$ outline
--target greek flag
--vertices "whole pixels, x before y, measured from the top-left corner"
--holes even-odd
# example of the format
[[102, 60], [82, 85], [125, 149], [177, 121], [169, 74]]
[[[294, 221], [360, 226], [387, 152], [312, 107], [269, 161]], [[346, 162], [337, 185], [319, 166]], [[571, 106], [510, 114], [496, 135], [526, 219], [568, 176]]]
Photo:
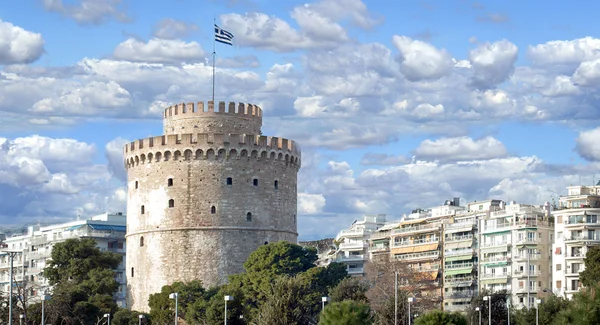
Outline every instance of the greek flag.
[[215, 31], [215, 41], [229, 45], [233, 46], [232, 42], [233, 37], [234, 38], [233, 34], [227, 31], [222, 29], [218, 26], [215, 23], [214, 27]]

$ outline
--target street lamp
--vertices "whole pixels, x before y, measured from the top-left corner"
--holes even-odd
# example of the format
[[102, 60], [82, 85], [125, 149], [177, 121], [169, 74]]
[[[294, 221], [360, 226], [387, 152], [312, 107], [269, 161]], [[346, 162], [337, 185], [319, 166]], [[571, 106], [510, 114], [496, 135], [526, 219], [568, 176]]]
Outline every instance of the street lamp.
[[408, 299], [407, 297], [408, 307], [408, 325], [411, 325], [411, 303], [415, 302], [414, 301], [414, 297], [409, 297]]
[[479, 314], [479, 325], [481, 325], [481, 311], [480, 307], [476, 307], [475, 309]]
[[322, 303], [322, 311], [323, 311], [325, 307], [325, 303], [330, 301], [330, 298], [328, 297], [322, 297], [321, 301]]
[[144, 316], [145, 315], [141, 314], [138, 316], [139, 320], [139, 325], [142, 325], [142, 321], [144, 317]]
[[41, 319], [42, 317], [41, 324], [44, 325], [45, 325], [45, 301], [50, 299], [50, 296], [45, 294], [41, 296]]
[[225, 306], [224, 323], [226, 325], [227, 325], [227, 303], [228, 301], [232, 301], [234, 300], [233, 296], [226, 295], [225, 297], [224, 295]]
[[397, 316], [398, 318], [398, 271], [394, 271], [395, 276], [394, 289], [395, 290], [394, 294], [395, 300], [394, 319], [394, 325], [397, 325], [398, 323]]
[[17, 251], [4, 251], [8, 256], [10, 261], [9, 276], [9, 292], [10, 290], [9, 297], [9, 325], [12, 325], [12, 317], [13, 305], [12, 300], [13, 302], [13, 271], [14, 257], [18, 254], [23, 252]]
[[541, 299], [537, 299], [535, 300], [536, 306], [536, 325], [539, 325], [539, 304], [541, 304]]
[[22, 314], [20, 314], [19, 317], [19, 321], [20, 325], [22, 325], [23, 319], [24, 319], [24, 315]]
[[491, 325], [491, 296], [484, 296], [483, 299], [483, 301], [488, 301], [488, 312], [489, 310], [488, 321], [489, 325]]
[[169, 296], [170, 299], [174, 299], [175, 301], [175, 325], [179, 324], [178, 323], [178, 293], [171, 293]]
[[102, 316], [105, 317], [108, 319], [108, 325], [110, 325], [110, 315], [111, 314], [107, 313]]

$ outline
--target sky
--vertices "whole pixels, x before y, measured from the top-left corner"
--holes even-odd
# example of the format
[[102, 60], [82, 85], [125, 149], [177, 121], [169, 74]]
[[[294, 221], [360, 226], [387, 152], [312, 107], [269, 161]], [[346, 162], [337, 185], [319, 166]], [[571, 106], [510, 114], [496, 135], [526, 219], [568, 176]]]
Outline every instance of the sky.
[[234, 35], [233, 46], [216, 43], [216, 100], [252, 103], [264, 108], [263, 134], [296, 140], [302, 148], [302, 167], [298, 175], [298, 230], [301, 241], [330, 237], [364, 214], [386, 213], [391, 221], [414, 209], [439, 206], [447, 199], [460, 196], [462, 203], [493, 198], [530, 204], [557, 201], [570, 185], [590, 185], [600, 180], [600, 31], [596, 17], [600, 3], [590, 1], [584, 6], [574, 6], [562, 1], [416, 1], [318, 0], [314, 2], [269, 0], [182, 0], [164, 1], [120, 0], [22, 0], [3, 3], [0, 9], [0, 225], [44, 224], [109, 212], [125, 211], [126, 191], [121, 147], [129, 141], [162, 134], [161, 111], [170, 104], [211, 100], [212, 80], [213, 21]]

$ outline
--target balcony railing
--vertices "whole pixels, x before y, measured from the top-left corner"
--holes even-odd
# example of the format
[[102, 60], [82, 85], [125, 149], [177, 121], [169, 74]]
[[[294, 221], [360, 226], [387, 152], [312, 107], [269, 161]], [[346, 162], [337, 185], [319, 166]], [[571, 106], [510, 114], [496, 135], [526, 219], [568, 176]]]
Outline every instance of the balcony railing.
[[471, 282], [475, 281], [475, 278], [471, 276], [466, 276], [468, 277], [448, 277], [444, 279], [444, 282], [449, 283], [456, 283]]
[[585, 258], [586, 256], [586, 254], [581, 252], [577, 253], [575, 253], [567, 254], [565, 256], [565, 258]]
[[338, 257], [336, 260], [339, 262], [345, 262], [356, 261], [360, 261], [365, 260], [365, 255], [360, 254], [360, 255], [339, 256]]
[[449, 294], [450, 297], [453, 298], [470, 298], [478, 294], [476, 293], [478, 292], [468, 290], [466, 291], [455, 291]]
[[439, 230], [441, 226], [440, 224], [425, 224], [427, 225], [422, 225], [393, 229], [392, 232], [394, 234], [406, 233], [411, 232], [427, 231], [432, 230]]
[[353, 229], [344, 229], [346, 230], [341, 230], [338, 235], [338, 237], [342, 236], [347, 237], [359, 236], [363, 236], [369, 232], [363, 229], [359, 230]]
[[345, 242], [340, 244], [340, 249], [354, 249], [367, 248], [368, 246], [366, 242]]
[[600, 235], [595, 234], [597, 235], [581, 234], [583, 235], [573, 235], [569, 237], [565, 238], [565, 241], [600, 241]]
[[469, 235], [456, 236], [452, 236], [446, 237], [445, 241], [446, 243], [451, 242], [458, 241], [474, 239], [472, 234], [467, 234]]
[[446, 225], [446, 229], [460, 228], [472, 226], [474, 226], [478, 223], [474, 220], [473, 221], [465, 222], [461, 222], [448, 224]]
[[418, 245], [430, 243], [439, 243], [439, 238], [430, 238], [428, 239], [421, 239], [410, 241], [405, 241], [393, 242], [393, 246], [391, 247], [398, 247], [405, 246]]
[[364, 268], [360, 267], [362, 268], [348, 268], [347, 271], [348, 274], [360, 274], [364, 273]]
[[504, 273], [486, 273], [480, 274], [480, 277], [483, 278], [489, 278], [502, 277], [506, 277], [510, 276], [510, 273], [508, 272]]
[[485, 242], [482, 244], [480, 245], [483, 247], [488, 247], [503, 246], [512, 245], [511, 242], [507, 241], [502, 241], [500, 242], [495, 242], [489, 243], [491, 242]]
[[446, 256], [452, 256], [469, 255], [473, 255], [475, 252], [475, 250], [471, 249], [466, 249], [462, 250], [447, 251], [443, 254]]
[[420, 259], [435, 258], [439, 257], [439, 252], [437, 251], [433, 251], [429, 252], [417, 253], [408, 254], [396, 255], [395, 258], [397, 260], [405, 260]]
[[490, 262], [506, 262], [511, 260], [511, 257], [502, 255], [501, 256], [497, 256], [485, 257], [482, 259], [481, 258], [481, 262], [487, 263]]
[[524, 271], [518, 271], [518, 270], [513, 272], [515, 276], [519, 277], [532, 276], [539, 276], [543, 273], [540, 271], [529, 271], [531, 272]]
[[474, 267], [475, 264], [471, 262], [466, 262], [468, 263], [449, 264], [445, 264], [445, 269], [455, 269], [466, 268], [470, 268]]
[[485, 232], [490, 231], [507, 229], [511, 227], [511, 224], [509, 223], [505, 223], [507, 224], [488, 225], [484, 226], [484, 227], [483, 231]]
[[541, 239], [539, 238], [519, 238], [521, 239], [517, 239], [516, 243], [519, 244], [536, 244], [541, 243]]
[[541, 258], [541, 254], [537, 253], [535, 254], [529, 254], [529, 257], [528, 254], [518, 254], [514, 255], [514, 259], [519, 260], [527, 260], [528, 258], [533, 261], [535, 260], [539, 260]]

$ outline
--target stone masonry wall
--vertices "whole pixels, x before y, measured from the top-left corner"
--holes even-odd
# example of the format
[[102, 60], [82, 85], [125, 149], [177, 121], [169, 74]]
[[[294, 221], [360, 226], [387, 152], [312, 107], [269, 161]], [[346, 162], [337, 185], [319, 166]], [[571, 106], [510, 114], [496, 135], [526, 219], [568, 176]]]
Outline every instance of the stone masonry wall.
[[224, 283], [228, 275], [244, 271], [242, 265], [250, 253], [263, 244], [282, 240], [297, 242], [297, 172], [300, 167], [300, 150], [293, 141], [256, 135], [222, 134], [180, 134], [139, 140], [126, 145], [124, 150], [128, 179], [127, 236], [127, 263], [128, 307], [134, 310], [148, 311], [148, 296], [160, 291], [162, 286], [178, 281], [202, 280], [206, 287]]

